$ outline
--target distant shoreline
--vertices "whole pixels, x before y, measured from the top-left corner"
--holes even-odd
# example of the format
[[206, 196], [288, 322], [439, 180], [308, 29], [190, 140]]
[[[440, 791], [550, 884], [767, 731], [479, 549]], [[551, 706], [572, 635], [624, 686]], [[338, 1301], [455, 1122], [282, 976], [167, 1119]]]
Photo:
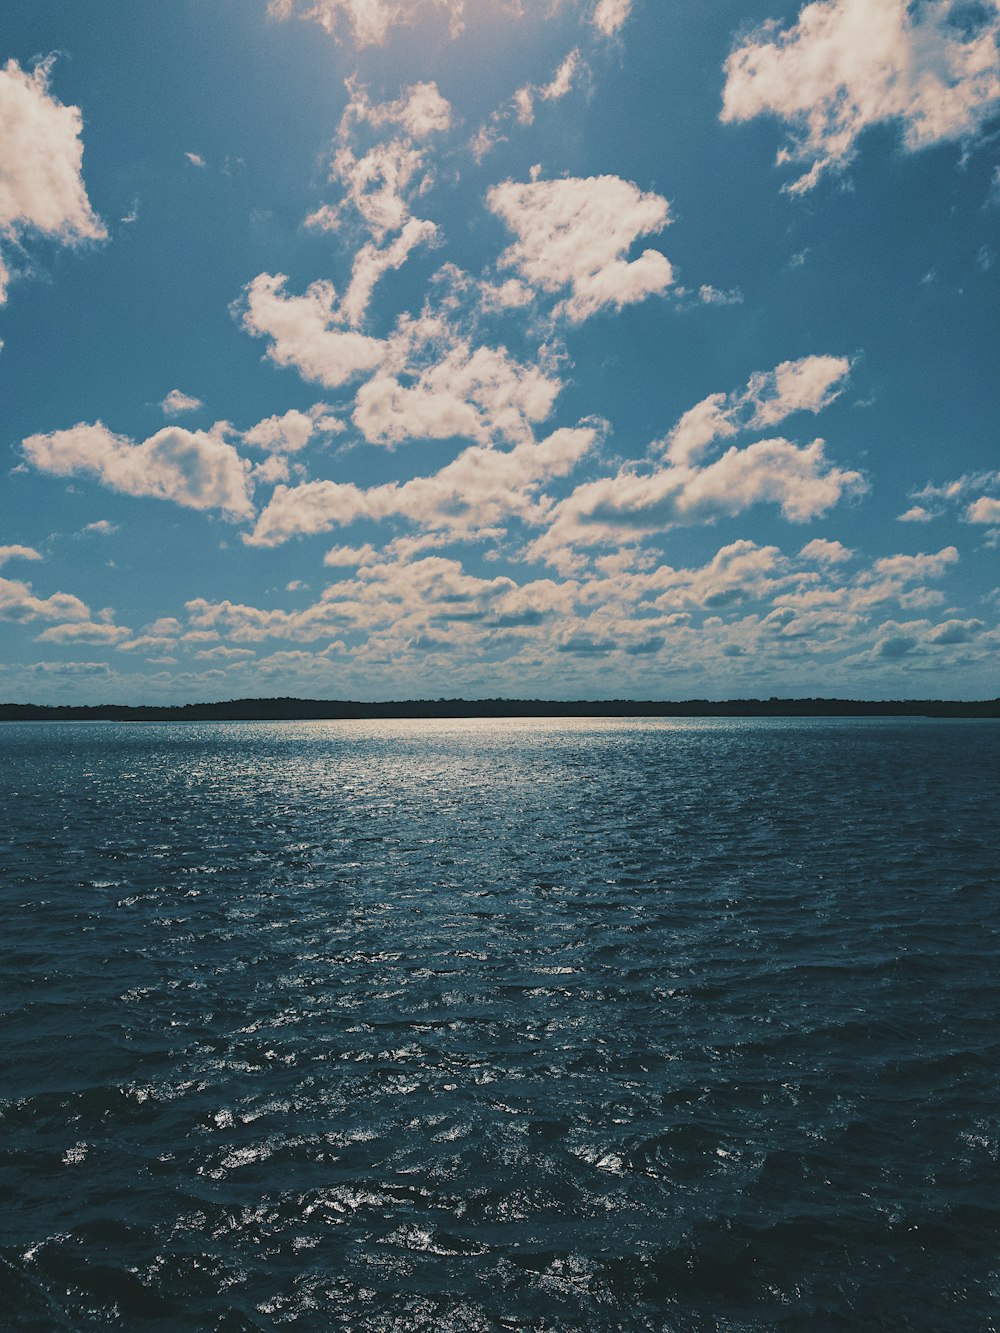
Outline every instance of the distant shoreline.
[[369, 702], [268, 698], [165, 706], [0, 704], [0, 721], [278, 721], [411, 719], [516, 718], [579, 717], [583, 718], [626, 717], [672, 718], [697, 717], [858, 717], [1000, 718], [1000, 699], [977, 701], [943, 700], [858, 700], [826, 698], [657, 701], [637, 700], [452, 699]]

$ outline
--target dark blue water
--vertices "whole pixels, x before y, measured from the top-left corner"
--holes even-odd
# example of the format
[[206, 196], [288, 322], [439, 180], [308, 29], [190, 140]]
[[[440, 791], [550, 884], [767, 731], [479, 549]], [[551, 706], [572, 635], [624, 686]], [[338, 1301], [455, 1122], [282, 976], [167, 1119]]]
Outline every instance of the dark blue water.
[[0, 1322], [6, 1328], [473, 1330], [995, 1330], [1000, 1293], [1000, 724], [985, 722], [709, 722], [513, 722], [165, 725], [6, 725], [0, 732], [3, 1011], [0, 1050]]

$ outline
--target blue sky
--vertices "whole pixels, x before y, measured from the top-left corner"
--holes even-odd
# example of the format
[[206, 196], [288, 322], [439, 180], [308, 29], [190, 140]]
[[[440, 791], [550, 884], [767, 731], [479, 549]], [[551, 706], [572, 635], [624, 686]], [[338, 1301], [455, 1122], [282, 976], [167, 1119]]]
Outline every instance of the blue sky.
[[995, 696], [1000, 638], [1000, 454], [997, 439], [1000, 243], [1000, 4], [888, 0], [717, 0], [538, 0], [176, 0], [169, 5], [8, 0], [0, 17], [0, 644], [0, 699], [45, 702], [159, 702], [286, 694], [326, 697]]

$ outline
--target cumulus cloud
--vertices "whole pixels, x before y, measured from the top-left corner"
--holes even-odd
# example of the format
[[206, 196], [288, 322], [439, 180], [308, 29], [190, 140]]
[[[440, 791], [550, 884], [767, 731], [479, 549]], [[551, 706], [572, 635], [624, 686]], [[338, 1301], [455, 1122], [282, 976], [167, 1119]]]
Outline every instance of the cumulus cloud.
[[140, 444], [109, 431], [101, 422], [90, 424], [81, 423], [69, 429], [30, 436], [22, 442], [26, 459], [39, 470], [61, 476], [90, 473], [114, 490], [135, 496], [153, 496], [199, 510], [218, 509], [231, 518], [248, 518], [253, 512], [248, 491], [249, 466], [220, 434], [167, 426]]
[[966, 620], [950, 619], [935, 626], [928, 634], [929, 641], [934, 644], [948, 646], [969, 643], [985, 630], [985, 623], [978, 619], [971, 618]]
[[708, 466], [670, 465], [642, 472], [623, 469], [615, 475], [582, 485], [555, 507], [550, 528], [530, 547], [530, 554], [559, 566], [571, 562], [573, 548], [617, 543], [630, 533], [637, 537], [693, 523], [709, 523], [726, 516], [734, 516], [761, 502], [777, 504], [788, 521], [804, 522], [824, 514], [844, 496], [859, 493], [866, 487], [861, 474], [831, 465], [826, 458], [822, 439], [801, 447], [781, 438], [759, 441], [743, 449], [733, 447]]
[[398, 125], [413, 139], [426, 138], [433, 134], [446, 132], [452, 126], [452, 107], [433, 81], [419, 82], [406, 88], [398, 99], [381, 103], [371, 103], [367, 88], [353, 76], [346, 81], [349, 99], [341, 120], [341, 136], [347, 134], [353, 123], [365, 123], [375, 127]]
[[43, 557], [34, 547], [18, 544], [0, 545], [0, 565], [14, 559], [34, 561], [40, 561]]
[[318, 403], [306, 413], [295, 409], [262, 420], [243, 434], [243, 443], [276, 454], [294, 453], [303, 449], [319, 433], [338, 433], [344, 429], [343, 422], [330, 415], [330, 410], [326, 404]]
[[1000, 498], [981, 496], [971, 503], [966, 509], [965, 516], [969, 522], [979, 524], [1000, 524]]
[[858, 138], [867, 128], [888, 123], [901, 127], [903, 146], [910, 152], [944, 142], [973, 139], [1000, 105], [1000, 6], [993, 0], [974, 7], [961, 0], [929, 0], [916, 6], [905, 0], [818, 0], [803, 7], [790, 29], [772, 21], [743, 40], [727, 59], [722, 120], [743, 122], [768, 113], [788, 122], [793, 137], [779, 155], [779, 163], [797, 163], [807, 168], [787, 189], [796, 194], [811, 189], [826, 171], [846, 167], [855, 153]]
[[622, 28], [630, 15], [632, 7], [633, 0], [599, 0], [592, 18], [593, 24], [602, 35], [606, 37], [612, 36]]
[[800, 558], [818, 563], [822, 565], [839, 565], [852, 559], [855, 553], [838, 541], [820, 538], [816, 538], [805, 545], [799, 552]]
[[[11, 58], [0, 70], [0, 238], [15, 242], [30, 231], [66, 244], [105, 239], [105, 227], [91, 206], [82, 177], [82, 117], [78, 107], [62, 105], [48, 90], [53, 61], [43, 61], [30, 74]], [[4, 298], [10, 269], [0, 259], [0, 303]]]
[[336, 290], [330, 282], [322, 281], [313, 282], [300, 297], [285, 294], [286, 275], [259, 274], [246, 288], [242, 314], [242, 327], [253, 335], [270, 338], [267, 356], [279, 366], [296, 368], [304, 378], [331, 387], [337, 387], [379, 365], [386, 351], [384, 342], [338, 326], [345, 316], [338, 306]]
[[172, 416], [201, 409], [204, 405], [200, 399], [175, 388], [169, 391], [160, 404], [161, 409], [165, 415]]
[[637, 238], [661, 231], [670, 218], [667, 200], [618, 177], [606, 176], [520, 183], [508, 181], [491, 188], [486, 199], [491, 210], [503, 219], [517, 239], [499, 258], [500, 267], [515, 268], [531, 285], [550, 294], [568, 288], [571, 292], [557, 307], [555, 313], [577, 323], [605, 307], [620, 308], [666, 290], [674, 280], [671, 264], [661, 252], [649, 248], [631, 262], [625, 256]]
[[435, 362], [421, 371], [412, 385], [404, 385], [395, 375], [377, 375], [358, 391], [353, 421], [368, 442], [393, 446], [408, 439], [465, 437], [485, 443], [495, 436], [513, 442], [529, 437], [533, 423], [543, 421], [549, 414], [562, 384], [538, 365], [527, 365], [516, 360], [503, 348], [473, 347], [460, 338]]
[[[950, 612], [940, 625], [928, 620], [885, 620], [885, 602], [914, 607], [932, 591], [925, 584], [953, 567], [958, 554], [952, 548], [922, 556], [893, 556], [845, 574], [845, 561], [827, 562], [745, 540], [728, 542], [699, 566], [673, 568], [653, 553], [618, 548], [585, 571], [562, 578], [488, 578], [467, 572], [459, 559], [425, 553], [427, 534], [396, 538], [381, 550], [369, 544], [334, 547], [326, 563], [337, 571], [335, 579], [310, 606], [296, 596], [288, 609], [198, 598], [187, 605], [191, 628], [180, 644], [244, 647], [268, 640], [324, 644], [314, 653], [280, 651], [262, 662], [277, 674], [322, 671], [324, 661], [337, 660], [339, 681], [380, 682], [385, 690], [432, 679], [423, 673], [428, 663], [440, 662], [447, 674], [434, 681], [509, 688], [553, 678], [594, 682], [585, 664], [594, 658], [611, 663], [622, 686], [662, 678], [663, 669], [682, 674], [694, 685], [704, 673], [739, 657], [784, 674], [811, 661], [823, 674], [804, 679], [847, 682], [858, 665], [893, 665], [901, 657], [983, 660], [998, 639], [982, 622]], [[470, 450], [465, 466], [500, 467], [493, 451]], [[425, 510], [449, 503], [443, 493], [423, 500]], [[580, 441], [558, 447], [576, 456]], [[457, 493], [467, 496], [471, 486], [463, 479]], [[232, 654], [214, 654], [218, 660], [240, 660]], [[338, 501], [354, 502], [343, 487]]]
[[[376, 145], [358, 157], [350, 147], [344, 146], [335, 153], [331, 165], [331, 179], [344, 187], [345, 201], [351, 204], [364, 221], [374, 238], [381, 243], [390, 232], [401, 230], [410, 216], [410, 200], [430, 186], [430, 177], [424, 173], [424, 154], [408, 139], [395, 139], [389, 142]], [[306, 218], [306, 225], [335, 231], [342, 222], [343, 204], [336, 207], [325, 205]]]
[[40, 618], [55, 621], [90, 621], [90, 612], [86, 604], [74, 595], [56, 592], [47, 598], [39, 598], [32, 592], [30, 584], [0, 577], [0, 619], [21, 622]]
[[967, 522], [989, 524], [1000, 522], [1000, 471], [985, 471], [964, 474], [954, 480], [938, 484], [929, 484], [911, 493], [910, 498], [919, 502], [897, 517], [900, 522], [929, 522], [961, 506], [961, 517]]
[[[276, 546], [295, 536], [328, 531], [336, 527], [346, 527], [359, 518], [380, 520], [394, 515], [418, 522], [423, 532], [439, 529], [462, 535], [484, 531], [514, 516], [538, 522], [549, 502], [539, 505], [536, 492], [547, 479], [567, 475], [600, 436], [599, 427], [592, 425], [557, 430], [541, 442], [525, 441], [509, 451], [480, 447], [469, 448], [434, 475], [365, 489], [349, 483], [316, 480], [294, 488], [278, 487], [247, 542], [259, 546]], [[339, 548], [329, 554], [327, 564], [351, 564], [372, 549]]]
[[667, 437], [665, 453], [672, 462], [682, 465], [696, 461], [716, 440], [730, 438], [744, 431], [772, 428], [797, 411], [820, 412], [842, 392], [851, 367], [850, 359], [826, 355], [818, 355], [781, 363], [773, 371], [753, 373], [744, 389], [729, 394], [719, 393], [710, 395], [684, 414]]
[[953, 545], [934, 553], [898, 554], [877, 559], [870, 567], [860, 570], [849, 583], [818, 585], [786, 596], [783, 601], [800, 612], [836, 607], [856, 617], [889, 601], [895, 601], [904, 607], [925, 607], [938, 604], [943, 600], [941, 592], [926, 585], [941, 578], [959, 561], [959, 553]]
[[64, 623], [50, 627], [36, 637], [36, 642], [65, 643], [79, 643], [117, 645], [128, 639], [133, 631], [126, 628], [103, 622], [81, 621]]

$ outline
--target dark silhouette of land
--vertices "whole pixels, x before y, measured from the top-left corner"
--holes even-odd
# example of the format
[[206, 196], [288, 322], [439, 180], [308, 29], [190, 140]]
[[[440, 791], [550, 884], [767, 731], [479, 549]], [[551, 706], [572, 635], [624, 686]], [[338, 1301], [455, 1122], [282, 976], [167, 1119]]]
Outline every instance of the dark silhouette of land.
[[521, 717], [882, 717], [1000, 718], [1000, 699], [980, 701], [930, 700], [858, 700], [825, 698], [658, 701], [638, 700], [589, 700], [451, 699], [374, 702], [308, 700], [284, 697], [187, 704], [173, 706], [0, 704], [0, 721], [66, 720], [71, 721], [220, 721], [504, 718]]

